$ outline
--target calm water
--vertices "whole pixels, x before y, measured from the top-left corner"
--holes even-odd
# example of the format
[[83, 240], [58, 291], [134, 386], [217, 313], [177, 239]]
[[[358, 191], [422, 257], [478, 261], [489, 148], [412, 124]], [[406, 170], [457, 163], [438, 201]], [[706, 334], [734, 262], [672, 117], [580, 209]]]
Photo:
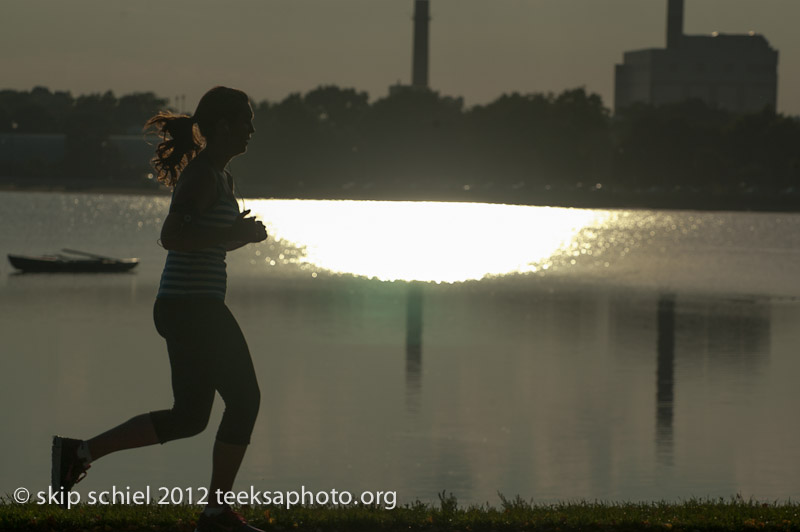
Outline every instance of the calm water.
[[[498, 504], [497, 492], [540, 501], [587, 499], [642, 500], [741, 495], [783, 500], [800, 498], [800, 386], [800, 267], [800, 216], [778, 214], [597, 211], [485, 205], [247, 200], [245, 204], [267, 222], [270, 241], [229, 254], [229, 304], [248, 338], [262, 389], [261, 414], [236, 488], [281, 489], [397, 490], [399, 501], [434, 500], [441, 489], [452, 492], [463, 502]], [[166, 347], [152, 324], [151, 310], [165, 253], [155, 242], [168, 204], [165, 198], [105, 195], [0, 193], [0, 252], [37, 254], [71, 248], [142, 259], [136, 273], [119, 275], [17, 275], [7, 263], [0, 264], [0, 397], [4, 435], [0, 443], [0, 494], [21, 486], [41, 490], [49, 482], [49, 446], [52, 433], [87, 438], [139, 413], [167, 407], [172, 403]], [[199, 437], [110, 456], [95, 464], [79, 491], [108, 489], [112, 486], [203, 486], [208, 482], [211, 444], [223, 405], [218, 399], [209, 428]]]

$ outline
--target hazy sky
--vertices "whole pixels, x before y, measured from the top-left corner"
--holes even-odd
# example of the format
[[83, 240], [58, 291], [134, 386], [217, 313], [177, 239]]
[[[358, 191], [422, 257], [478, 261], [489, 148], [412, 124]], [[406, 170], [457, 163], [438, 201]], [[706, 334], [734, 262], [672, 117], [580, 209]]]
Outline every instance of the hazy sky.
[[[255, 100], [279, 100], [292, 92], [305, 92], [323, 83], [367, 90], [373, 100], [387, 94], [390, 83], [410, 81], [413, 0], [0, 0], [0, 88], [29, 89], [38, 84], [76, 94], [113, 90], [117, 95], [137, 91], [153, 91], [166, 98], [185, 93], [187, 110], [192, 111], [200, 95], [213, 85], [222, 84], [242, 88]], [[665, 46], [666, 0], [432, 0], [430, 86], [446, 95], [464, 96], [468, 105], [487, 102], [506, 92], [558, 91], [579, 86], [600, 94], [608, 107], [613, 104], [613, 70], [625, 50]], [[685, 31], [692, 34], [741, 33], [753, 30], [764, 35], [780, 53], [778, 111], [800, 116], [800, 0], [686, 0]]]

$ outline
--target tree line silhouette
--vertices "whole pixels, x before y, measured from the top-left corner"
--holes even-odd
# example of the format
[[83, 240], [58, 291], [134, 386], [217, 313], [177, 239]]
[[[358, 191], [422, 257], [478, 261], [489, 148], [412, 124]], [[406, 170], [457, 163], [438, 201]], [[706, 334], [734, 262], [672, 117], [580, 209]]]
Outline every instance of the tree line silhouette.
[[[366, 92], [324, 85], [304, 94], [291, 94], [279, 102], [254, 102], [256, 132], [245, 157], [234, 160], [233, 170], [246, 194], [273, 197], [443, 199], [499, 200], [522, 203], [582, 195], [595, 198], [630, 195], [720, 194], [793, 195], [800, 184], [800, 120], [766, 109], [759, 113], [742, 115], [709, 106], [698, 100], [657, 107], [639, 104], [612, 114], [599, 96], [579, 87], [556, 94], [504, 94], [486, 105], [465, 106], [463, 100], [434, 92], [395, 86], [389, 95], [371, 102]], [[29, 92], [0, 90], [0, 134], [4, 139], [23, 134], [64, 134], [63, 158], [47, 165], [17, 160], [15, 168], [0, 160], [0, 174], [22, 176], [47, 174], [55, 180], [86, 179], [107, 180], [112, 175], [116, 184], [139, 184], [150, 170], [147, 160], [131, 160], [112, 138], [116, 135], [140, 135], [143, 122], [169, 102], [150, 92], [116, 97], [111, 92], [76, 97], [39, 87]]]
[[[112, 141], [112, 136], [141, 135], [144, 122], [156, 111], [167, 106], [168, 100], [156, 97], [152, 92], [130, 94], [118, 98], [111, 92], [73, 97], [69, 92], [59, 91], [53, 92], [43, 87], [37, 87], [30, 91], [1, 90], [0, 96], [0, 175], [17, 178], [16, 184], [25, 186], [25, 177], [51, 180], [53, 184], [68, 185], [75, 182], [85, 183], [93, 181], [110, 182], [120, 185], [138, 186], [146, 182], [144, 177], [148, 172], [148, 160], [137, 160], [127, 157], [120, 145]], [[63, 135], [63, 140], [38, 138], [38, 136]]]

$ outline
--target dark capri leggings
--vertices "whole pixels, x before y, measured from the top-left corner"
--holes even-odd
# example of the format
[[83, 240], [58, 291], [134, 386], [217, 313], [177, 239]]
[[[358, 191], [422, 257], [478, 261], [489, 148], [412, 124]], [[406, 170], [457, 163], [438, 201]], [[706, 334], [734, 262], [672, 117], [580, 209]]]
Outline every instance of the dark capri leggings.
[[160, 443], [196, 435], [207, 427], [216, 390], [225, 401], [225, 409], [216, 437], [219, 442], [248, 445], [260, 405], [260, 393], [251, 358], [245, 339], [235, 319], [222, 300], [208, 298], [178, 299], [158, 298], [154, 307], [154, 321], [159, 334], [166, 339], [169, 355], [174, 402], [172, 409], [151, 412], [150, 416]]

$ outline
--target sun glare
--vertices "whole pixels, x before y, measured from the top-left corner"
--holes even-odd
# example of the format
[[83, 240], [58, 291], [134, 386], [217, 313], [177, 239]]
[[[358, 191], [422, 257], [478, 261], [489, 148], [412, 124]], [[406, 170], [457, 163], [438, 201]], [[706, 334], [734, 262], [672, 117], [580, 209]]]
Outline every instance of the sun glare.
[[251, 200], [247, 206], [263, 220], [271, 237], [300, 249], [299, 261], [328, 271], [391, 281], [396, 280], [442, 282], [457, 282], [517, 272], [521, 273], [547, 269], [551, 257], [566, 246], [581, 229], [598, 221], [599, 213], [586, 210], [465, 203], [346, 201]]

